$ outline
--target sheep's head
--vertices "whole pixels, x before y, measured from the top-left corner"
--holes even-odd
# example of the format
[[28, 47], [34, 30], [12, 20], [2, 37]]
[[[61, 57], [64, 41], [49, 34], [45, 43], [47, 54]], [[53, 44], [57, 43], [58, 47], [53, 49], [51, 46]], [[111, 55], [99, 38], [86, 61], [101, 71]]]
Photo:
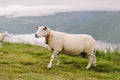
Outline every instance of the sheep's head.
[[48, 33], [48, 27], [46, 26], [40, 26], [42, 27], [35, 26], [35, 28], [37, 31], [35, 35], [36, 38], [42, 37], [46, 37]]

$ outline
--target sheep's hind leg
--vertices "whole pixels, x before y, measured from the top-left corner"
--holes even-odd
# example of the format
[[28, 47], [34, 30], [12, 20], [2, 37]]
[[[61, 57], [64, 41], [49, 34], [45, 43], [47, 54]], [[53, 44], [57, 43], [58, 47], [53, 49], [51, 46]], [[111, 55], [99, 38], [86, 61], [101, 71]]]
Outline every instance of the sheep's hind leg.
[[93, 60], [93, 64], [96, 68], [97, 64], [95, 53], [94, 52], [93, 58], [94, 56]]
[[89, 61], [88, 65], [87, 65], [86, 69], [89, 69], [91, 66], [93, 62], [93, 55], [88, 55]]

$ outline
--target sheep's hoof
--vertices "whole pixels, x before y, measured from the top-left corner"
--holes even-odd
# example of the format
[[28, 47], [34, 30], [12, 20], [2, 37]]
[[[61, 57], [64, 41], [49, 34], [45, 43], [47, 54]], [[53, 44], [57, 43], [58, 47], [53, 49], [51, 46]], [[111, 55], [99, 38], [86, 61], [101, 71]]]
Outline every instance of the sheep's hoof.
[[94, 63], [94, 67], [98, 66], [97, 65], [97, 63]]
[[56, 65], [58, 67], [61, 65]]
[[47, 66], [47, 70], [50, 70], [52, 68], [48, 68]]
[[51, 66], [47, 66], [47, 69], [51, 69]]
[[55, 65], [58, 67], [61, 65], [57, 64]]
[[87, 70], [91, 67], [86, 67], [86, 71]]
[[86, 70], [89, 70], [89, 68], [86, 68]]
[[47, 70], [51, 70], [51, 68], [47, 68]]

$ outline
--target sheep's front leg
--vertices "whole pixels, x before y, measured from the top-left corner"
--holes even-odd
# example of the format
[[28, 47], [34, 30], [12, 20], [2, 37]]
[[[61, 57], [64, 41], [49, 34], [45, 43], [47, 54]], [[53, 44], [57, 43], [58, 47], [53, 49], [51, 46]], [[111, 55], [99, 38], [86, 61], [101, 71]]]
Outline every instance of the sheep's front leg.
[[52, 55], [51, 54], [51, 58], [49, 63], [47, 67], [49, 70], [52, 66], [52, 63], [56, 55], [58, 55], [59, 52], [58, 51], [54, 51]]

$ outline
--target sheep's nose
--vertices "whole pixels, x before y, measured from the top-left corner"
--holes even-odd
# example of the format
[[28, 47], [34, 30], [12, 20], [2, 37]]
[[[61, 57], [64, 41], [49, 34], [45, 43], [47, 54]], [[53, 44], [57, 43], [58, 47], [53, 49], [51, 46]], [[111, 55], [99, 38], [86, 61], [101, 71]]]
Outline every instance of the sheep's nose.
[[35, 34], [35, 37], [38, 38], [37, 34]]

